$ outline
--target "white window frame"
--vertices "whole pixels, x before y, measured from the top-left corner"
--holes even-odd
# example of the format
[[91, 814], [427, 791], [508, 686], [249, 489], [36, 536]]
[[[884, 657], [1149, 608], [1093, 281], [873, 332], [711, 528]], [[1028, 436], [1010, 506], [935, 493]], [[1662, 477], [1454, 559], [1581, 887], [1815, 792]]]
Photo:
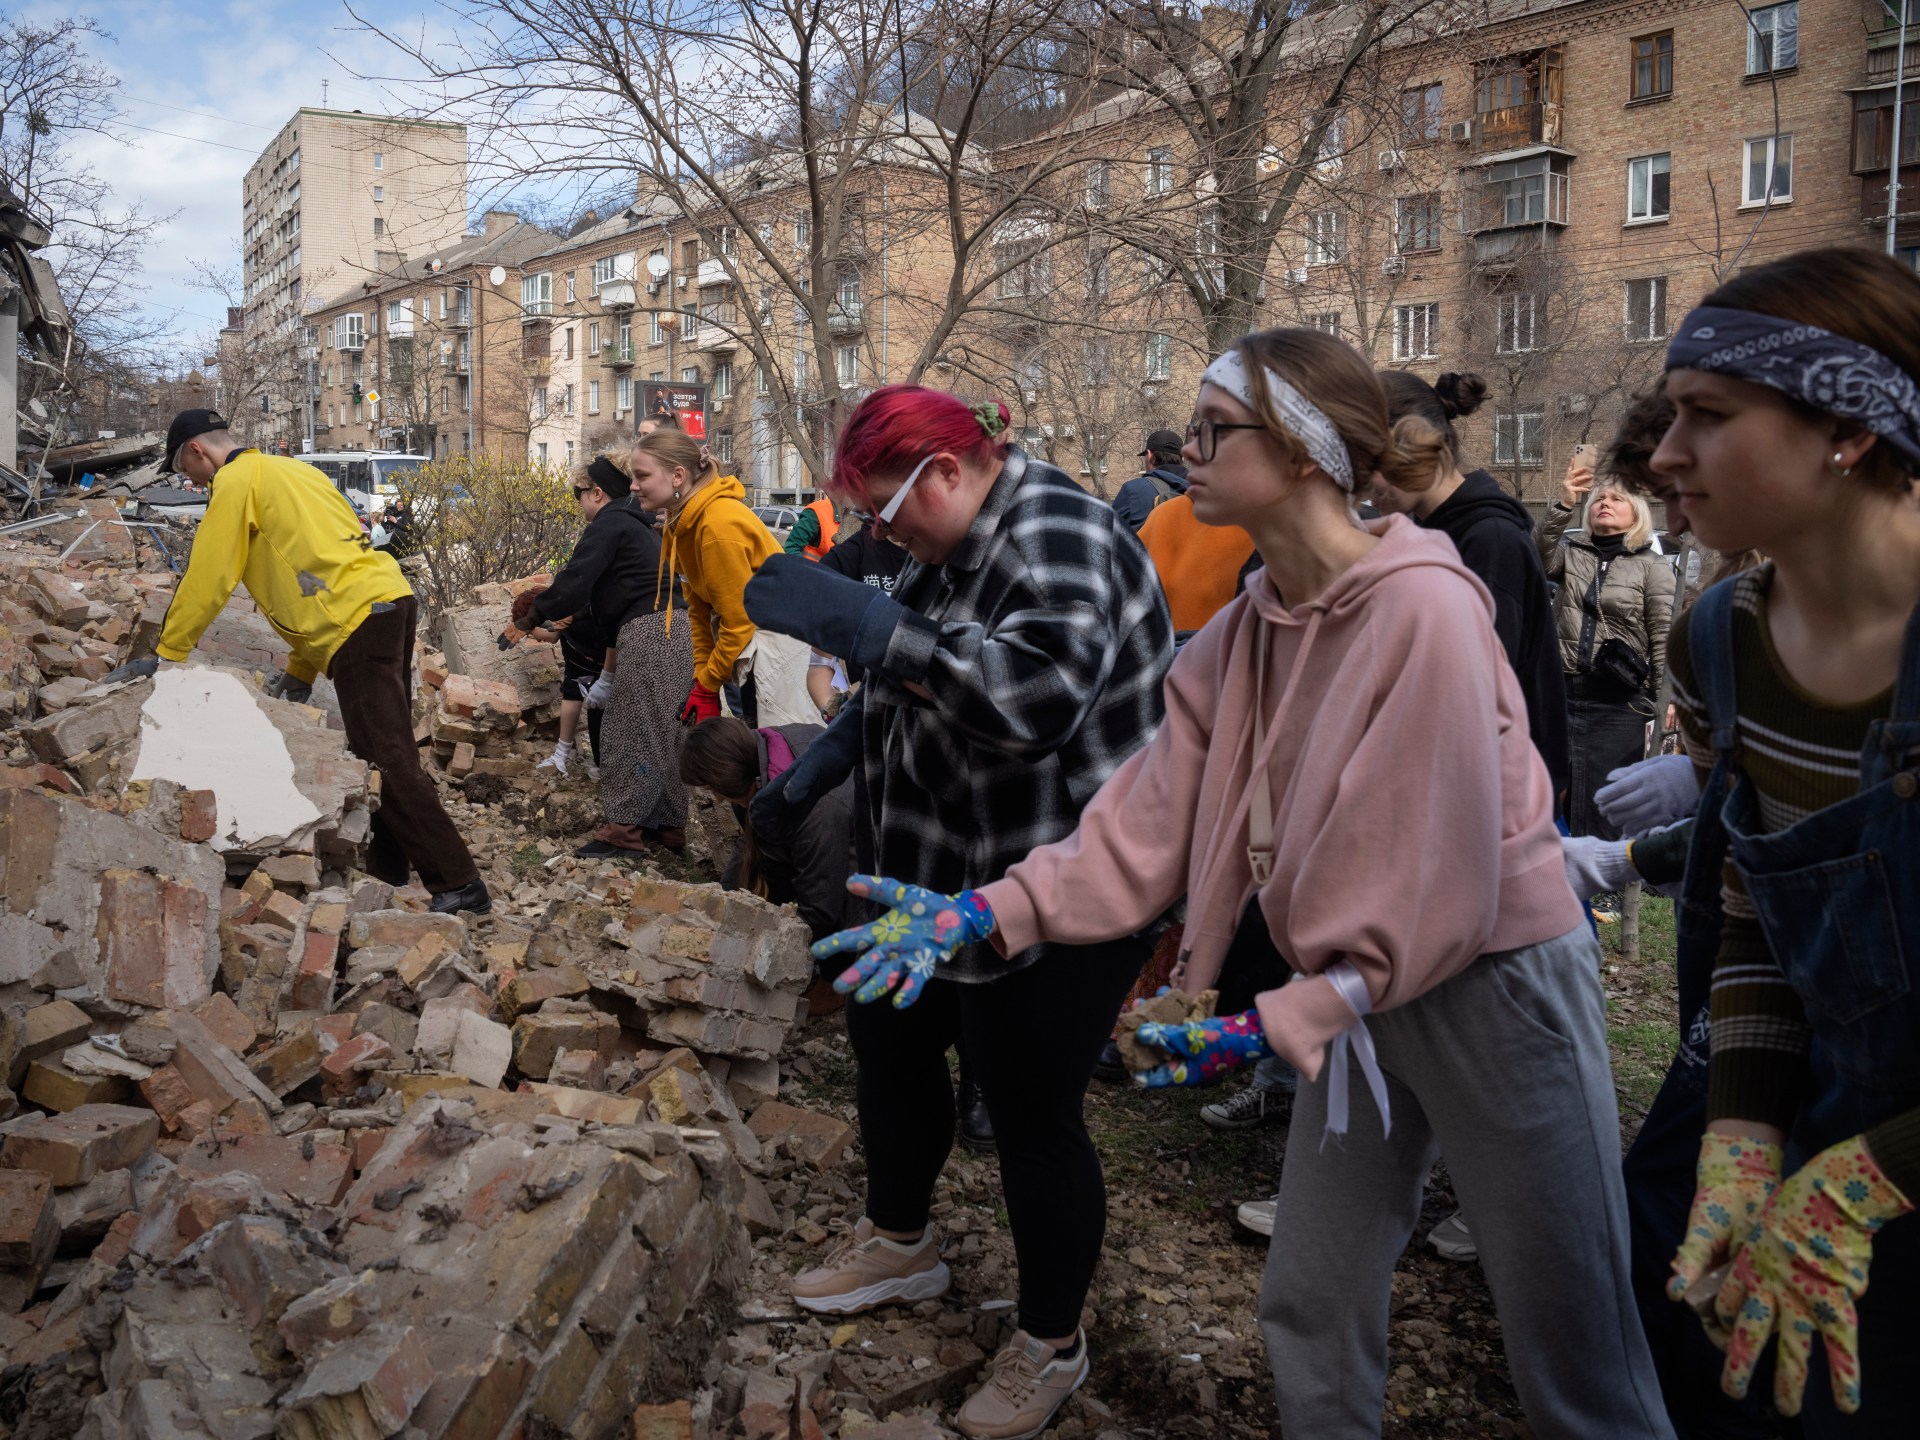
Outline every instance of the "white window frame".
[[1438, 358], [1439, 301], [1402, 304], [1394, 307], [1394, 357], [1396, 361], [1424, 360]]
[[384, 169], [384, 154], [381, 152], [373, 152], [372, 157], [372, 168], [378, 172]]
[[[1669, 220], [1671, 216], [1671, 152], [1658, 152], [1631, 158], [1628, 163], [1627, 224], [1642, 224]], [[1654, 179], [1664, 173], [1669, 181], [1665, 208], [1656, 210], [1654, 206]]]
[[616, 410], [621, 412], [630, 411], [633, 407], [633, 383], [630, 376], [620, 376], [617, 382], [616, 389]]
[[383, 203], [384, 199], [384, 187], [376, 184], [373, 188], [373, 199], [374, 203]]
[[730, 467], [734, 462], [734, 435], [731, 428], [717, 430], [714, 438], [713, 457], [718, 465]]
[[1345, 255], [1345, 215], [1340, 210], [1311, 212], [1307, 217], [1307, 233], [1305, 259], [1307, 266], [1324, 266], [1343, 263]]
[[843, 345], [837, 347], [835, 352], [837, 381], [843, 388], [858, 385], [860, 376], [859, 349], [857, 345]]
[[[1663, 341], [1670, 335], [1667, 305], [1669, 287], [1667, 275], [1632, 278], [1623, 283], [1623, 333], [1628, 343], [1653, 343]], [[1637, 306], [1635, 289], [1636, 285], [1648, 287]]]
[[1173, 188], [1173, 151], [1167, 147], [1153, 147], [1146, 152], [1145, 163], [1145, 194], [1149, 196], [1160, 196], [1170, 194]]
[[552, 314], [552, 272], [542, 272], [522, 277], [522, 314], [536, 316]]
[[1749, 11], [1745, 31], [1747, 56], [1746, 75], [1757, 76], [1796, 68], [1798, 61], [1799, 0], [1786, 0], [1786, 3], [1754, 8]]
[[712, 395], [715, 400], [723, 401], [731, 397], [733, 390], [733, 365], [731, 361], [723, 361], [716, 364], [712, 381]]
[[601, 382], [596, 379], [587, 381], [587, 415], [598, 415], [601, 410]]
[[1142, 378], [1149, 382], [1163, 382], [1171, 380], [1173, 343], [1171, 335], [1157, 332], [1147, 335]]
[[1336, 338], [1341, 338], [1341, 314], [1337, 311], [1331, 312], [1315, 312], [1306, 317], [1307, 327]]
[[[1742, 208], [1786, 204], [1792, 202], [1793, 134], [1789, 132], [1750, 139], [1743, 142], [1741, 174], [1742, 180]], [[1766, 173], [1771, 184], [1782, 167], [1780, 155], [1784, 149], [1785, 191], [1775, 188], [1769, 198], [1764, 185], [1758, 195], [1752, 193], [1753, 166], [1756, 147], [1763, 147], [1766, 160]]]
[[1089, 210], [1102, 209], [1111, 202], [1111, 167], [1109, 161], [1101, 160], [1089, 163], [1086, 172], [1085, 205]]
[[[1494, 418], [1494, 465], [1507, 467], [1538, 468], [1544, 463], [1545, 441], [1545, 413], [1541, 410], [1497, 412]], [[1519, 452], [1516, 458], [1516, 439]], [[1529, 437], [1534, 443], [1529, 446]]]
[[1497, 302], [1497, 316], [1496, 353], [1504, 355], [1527, 354], [1540, 349], [1540, 298], [1534, 291], [1499, 296]]

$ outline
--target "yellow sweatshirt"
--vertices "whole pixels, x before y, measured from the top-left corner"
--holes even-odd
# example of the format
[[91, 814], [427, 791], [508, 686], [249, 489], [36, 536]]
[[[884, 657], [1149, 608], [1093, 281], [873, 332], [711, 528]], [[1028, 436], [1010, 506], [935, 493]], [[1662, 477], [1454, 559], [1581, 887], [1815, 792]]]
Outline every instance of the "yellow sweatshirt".
[[694, 650], [694, 682], [715, 693], [731, 680], [733, 669], [757, 632], [745, 613], [743, 588], [766, 558], [781, 551], [770, 529], [744, 504], [745, 489], [735, 476], [720, 476], [696, 488], [666, 523], [662, 565], [683, 577]]
[[187, 568], [174, 594], [156, 651], [167, 660], [184, 661], [242, 581], [260, 610], [293, 649], [286, 670], [306, 682], [327, 670], [335, 653], [377, 604], [413, 594], [392, 556], [373, 550], [351, 505], [321, 471], [297, 460], [246, 449], [234, 452], [214, 478], [211, 498], [193, 543]]

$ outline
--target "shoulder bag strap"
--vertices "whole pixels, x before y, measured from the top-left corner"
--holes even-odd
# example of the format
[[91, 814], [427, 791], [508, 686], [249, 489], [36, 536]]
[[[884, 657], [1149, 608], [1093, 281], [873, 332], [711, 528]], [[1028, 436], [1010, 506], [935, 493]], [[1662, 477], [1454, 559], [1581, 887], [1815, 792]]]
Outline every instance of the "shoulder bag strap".
[[1252, 788], [1249, 806], [1248, 855], [1255, 886], [1264, 886], [1271, 877], [1275, 853], [1271, 788], [1263, 762], [1266, 752], [1265, 682], [1270, 652], [1266, 623], [1256, 610], [1254, 614], [1253, 636], [1256, 648], [1255, 667], [1252, 770], [1249, 779]]

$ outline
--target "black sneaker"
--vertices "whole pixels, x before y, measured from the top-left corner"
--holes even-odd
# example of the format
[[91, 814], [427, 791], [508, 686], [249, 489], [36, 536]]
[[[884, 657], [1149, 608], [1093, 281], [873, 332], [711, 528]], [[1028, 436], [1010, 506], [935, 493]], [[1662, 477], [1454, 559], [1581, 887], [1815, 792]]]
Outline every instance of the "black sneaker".
[[1222, 1130], [1240, 1130], [1281, 1123], [1290, 1118], [1292, 1095], [1285, 1093], [1268, 1092], [1249, 1085], [1224, 1100], [1207, 1104], [1200, 1109], [1200, 1119], [1210, 1127]]
[[1110, 1039], [1103, 1048], [1096, 1062], [1093, 1072], [1095, 1078], [1107, 1083], [1124, 1085], [1130, 1082], [1131, 1076], [1121, 1056], [1116, 1042]]
[[491, 898], [484, 881], [477, 880], [468, 886], [434, 895], [430, 903], [430, 912], [442, 914], [470, 913], [481, 915], [491, 913]]
[[979, 1087], [974, 1082], [962, 1080], [958, 1088], [957, 1111], [958, 1138], [967, 1148], [979, 1152], [988, 1152], [996, 1149], [997, 1143], [990, 1116]]

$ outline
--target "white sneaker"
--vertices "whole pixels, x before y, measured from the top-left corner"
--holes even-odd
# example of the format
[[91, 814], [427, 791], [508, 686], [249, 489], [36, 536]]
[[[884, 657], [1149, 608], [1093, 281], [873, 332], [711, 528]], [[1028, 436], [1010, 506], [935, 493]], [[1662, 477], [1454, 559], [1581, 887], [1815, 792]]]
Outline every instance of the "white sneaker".
[[1463, 1213], [1457, 1211], [1435, 1225], [1428, 1235], [1428, 1243], [1442, 1258], [1469, 1263], [1478, 1259], [1478, 1252]]
[[562, 779], [569, 775], [569, 763], [573, 754], [573, 745], [567, 742], [557, 742], [553, 752], [535, 766], [535, 770], [554, 770]]
[[597, 764], [588, 763], [586, 766], [586, 775], [589, 780], [597, 783], [600, 779], [601, 775], [601, 769]]
[[1266, 1199], [1246, 1202], [1237, 1207], [1235, 1217], [1238, 1224], [1247, 1230], [1262, 1237], [1272, 1237], [1277, 1209], [1277, 1195]]

